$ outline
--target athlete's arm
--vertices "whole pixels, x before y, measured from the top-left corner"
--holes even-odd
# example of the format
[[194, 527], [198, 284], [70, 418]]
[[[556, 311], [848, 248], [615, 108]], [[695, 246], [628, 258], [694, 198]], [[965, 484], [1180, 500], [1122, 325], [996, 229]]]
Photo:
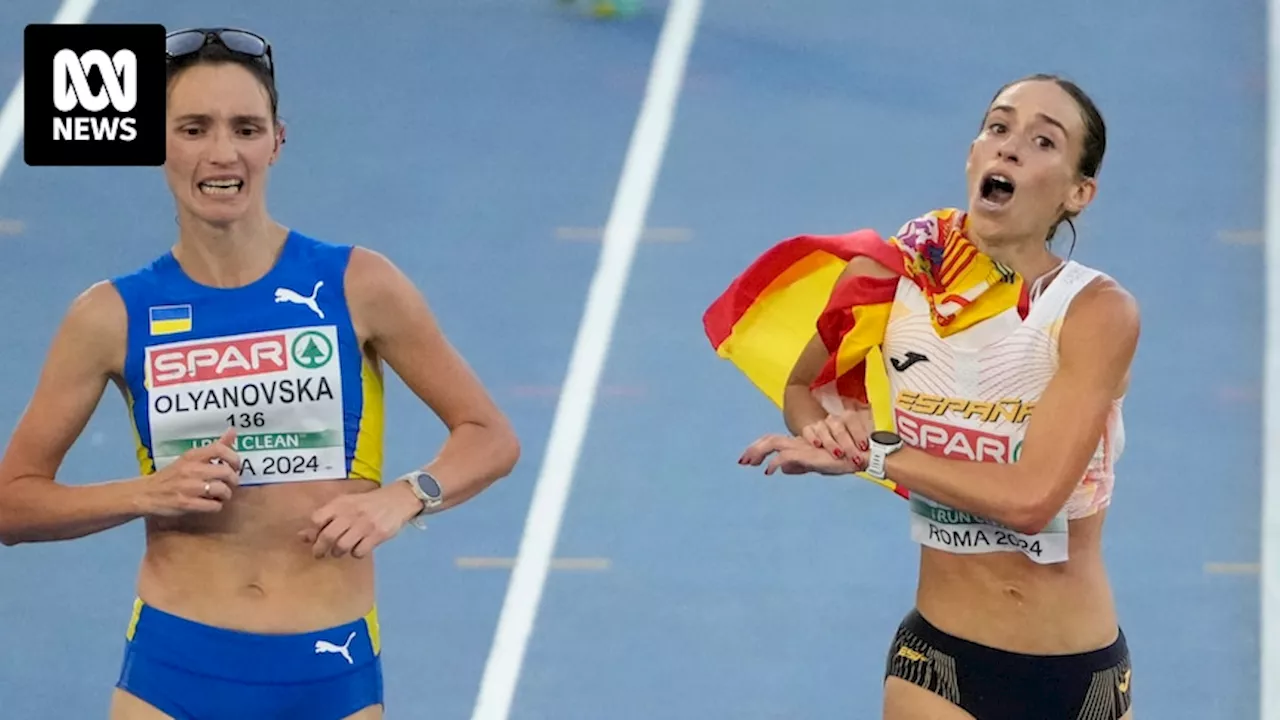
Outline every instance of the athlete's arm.
[[[827, 419], [828, 413], [813, 395], [811, 387], [830, 355], [821, 338], [815, 333], [800, 355], [793, 367], [784, 391], [783, 414], [786, 425], [793, 434], [800, 436], [805, 428]], [[893, 278], [899, 275], [870, 257], [859, 255], [848, 263], [838, 279], [837, 284], [855, 276], [875, 278]]]
[[910, 490], [965, 512], [986, 516], [1018, 531], [1033, 534], [1043, 529], [1066, 503], [1085, 472], [1103, 434], [1112, 402], [1124, 389], [1140, 333], [1139, 313], [1135, 299], [1111, 280], [1103, 280], [1079, 294], [1069, 308], [1059, 339], [1059, 367], [1033, 411], [1019, 460], [1009, 465], [940, 458], [907, 446], [886, 458], [886, 476]]
[[827, 360], [829, 354], [821, 338], [815, 333], [798, 358], [787, 381], [783, 397], [783, 418], [788, 429], [795, 435], [800, 435], [805, 427], [825, 419], [828, 413], [812, 393], [811, 386]]
[[[347, 285], [352, 309], [372, 348], [420, 399], [434, 411], [450, 432], [437, 456], [425, 467], [442, 485], [444, 501], [437, 511], [461, 504], [511, 472], [519, 457], [519, 442], [508, 421], [461, 356], [447, 340], [421, 293], [399, 269], [383, 256], [361, 247], [353, 251], [348, 270]], [[408, 491], [405, 498], [420, 509], [421, 503]], [[395, 488], [398, 493], [408, 488]]]
[[126, 346], [127, 320], [124, 305], [114, 287], [104, 282], [93, 286], [76, 299], [55, 336], [30, 403], [21, 418], [0, 461], [0, 539], [6, 546], [21, 542], [61, 540], [84, 536], [120, 525], [141, 515], [136, 490], [127, 480], [69, 487], [53, 481], [64, 457], [90, 419], [115, 368], [121, 367]]

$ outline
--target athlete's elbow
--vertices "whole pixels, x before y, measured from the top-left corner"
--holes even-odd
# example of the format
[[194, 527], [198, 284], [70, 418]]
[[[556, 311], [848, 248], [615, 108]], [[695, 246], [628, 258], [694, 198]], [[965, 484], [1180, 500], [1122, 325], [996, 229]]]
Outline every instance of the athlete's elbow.
[[1036, 535], [1045, 529], [1053, 518], [1053, 514], [1046, 514], [1036, 509], [1028, 508], [1015, 513], [1011, 513], [1002, 523], [1007, 527], [1019, 533], [1026, 535]]
[[23, 522], [24, 513], [11, 502], [0, 501], [0, 545], [8, 547], [26, 543], [38, 542], [42, 539], [38, 534], [38, 529], [29, 521]]
[[16, 519], [17, 513], [15, 513], [11, 502], [6, 502], [10, 495], [8, 491], [11, 484], [10, 478], [0, 478], [0, 544], [7, 547], [16, 545], [24, 541]]
[[513, 472], [521, 456], [521, 447], [518, 438], [513, 431], [508, 431], [500, 444], [498, 455], [498, 479], [504, 478]]
[[504, 478], [512, 473], [521, 456], [521, 447], [518, 437], [507, 420], [503, 418], [491, 426], [491, 437], [489, 455], [493, 464], [493, 475], [494, 481]]
[[0, 503], [0, 544], [7, 547], [11, 547], [27, 541], [26, 535], [20, 524], [16, 522], [14, 517], [15, 513], [3, 503]]
[[1028, 492], [1024, 491], [1012, 502], [1010, 511], [1004, 522], [1009, 528], [1026, 535], [1034, 535], [1043, 531], [1053, 520], [1061, 509], [1061, 505], [1052, 494], [1038, 491]]

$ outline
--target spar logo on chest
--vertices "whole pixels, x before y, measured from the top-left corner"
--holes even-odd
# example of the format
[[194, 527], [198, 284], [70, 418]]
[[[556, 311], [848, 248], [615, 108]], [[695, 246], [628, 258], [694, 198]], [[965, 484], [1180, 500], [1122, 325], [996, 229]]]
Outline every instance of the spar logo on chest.
[[[897, 431], [907, 444], [937, 456], [974, 461], [1006, 463], [1015, 462], [1021, 454], [1023, 429], [1034, 408], [1034, 403], [1016, 399], [993, 401], [978, 401], [906, 391], [901, 391], [895, 399], [894, 414]], [[958, 424], [952, 418], [987, 424], [1002, 424], [1011, 429], [1006, 433], [992, 432]]]
[[332, 399], [334, 395], [327, 370], [337, 353], [330, 338], [320, 332], [309, 330], [295, 333], [273, 332], [154, 346], [147, 349], [146, 365], [147, 387], [152, 396], [151, 409], [160, 414], [198, 410], [213, 410]]

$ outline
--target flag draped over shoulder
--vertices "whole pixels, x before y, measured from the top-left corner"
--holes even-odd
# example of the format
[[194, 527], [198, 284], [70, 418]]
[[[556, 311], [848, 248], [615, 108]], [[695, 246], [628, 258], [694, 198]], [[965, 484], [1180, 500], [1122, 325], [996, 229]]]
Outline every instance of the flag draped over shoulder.
[[[817, 333], [829, 356], [811, 389], [819, 399], [844, 398], [872, 403], [878, 427], [892, 427], [891, 400], [879, 355], [900, 281], [906, 277], [928, 298], [934, 330], [943, 337], [1015, 308], [1024, 316], [1027, 306], [1025, 285], [1020, 276], [981, 253], [965, 235], [966, 214], [956, 209], [941, 209], [912, 220], [886, 242], [875, 231], [863, 230], [843, 235], [802, 235], [785, 240], [770, 248], [737, 277], [703, 314], [704, 331], [719, 356], [728, 360], [780, 408], [787, 380], [800, 353]], [[840, 280], [841, 273], [854, 257], [867, 256], [899, 275], [885, 278], [857, 276]], [[905, 497], [908, 493], [891, 482], [874, 480]]]
[[[719, 355], [731, 361], [767, 396], [780, 407], [788, 377], [797, 358], [814, 335], [817, 320], [827, 306], [840, 273], [855, 256], [869, 256], [885, 265], [903, 267], [901, 257], [873, 231], [863, 230], [846, 235], [793, 237], [770, 248], [741, 274], [704, 314], [704, 330]], [[858, 279], [864, 282], [841, 286], [851, 293], [861, 292], [856, 312], [863, 317], [870, 311], [886, 316], [898, 280]], [[878, 344], [883, 335], [870, 334], [868, 347]]]

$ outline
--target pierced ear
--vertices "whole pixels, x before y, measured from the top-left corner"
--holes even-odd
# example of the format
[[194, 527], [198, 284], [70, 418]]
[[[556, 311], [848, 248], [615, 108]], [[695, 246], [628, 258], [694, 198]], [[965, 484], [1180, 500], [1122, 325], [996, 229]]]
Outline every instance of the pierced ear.
[[273, 165], [278, 158], [282, 147], [286, 141], [286, 129], [283, 123], [278, 123], [276, 128], [275, 139], [275, 147], [272, 155], [268, 165]]

